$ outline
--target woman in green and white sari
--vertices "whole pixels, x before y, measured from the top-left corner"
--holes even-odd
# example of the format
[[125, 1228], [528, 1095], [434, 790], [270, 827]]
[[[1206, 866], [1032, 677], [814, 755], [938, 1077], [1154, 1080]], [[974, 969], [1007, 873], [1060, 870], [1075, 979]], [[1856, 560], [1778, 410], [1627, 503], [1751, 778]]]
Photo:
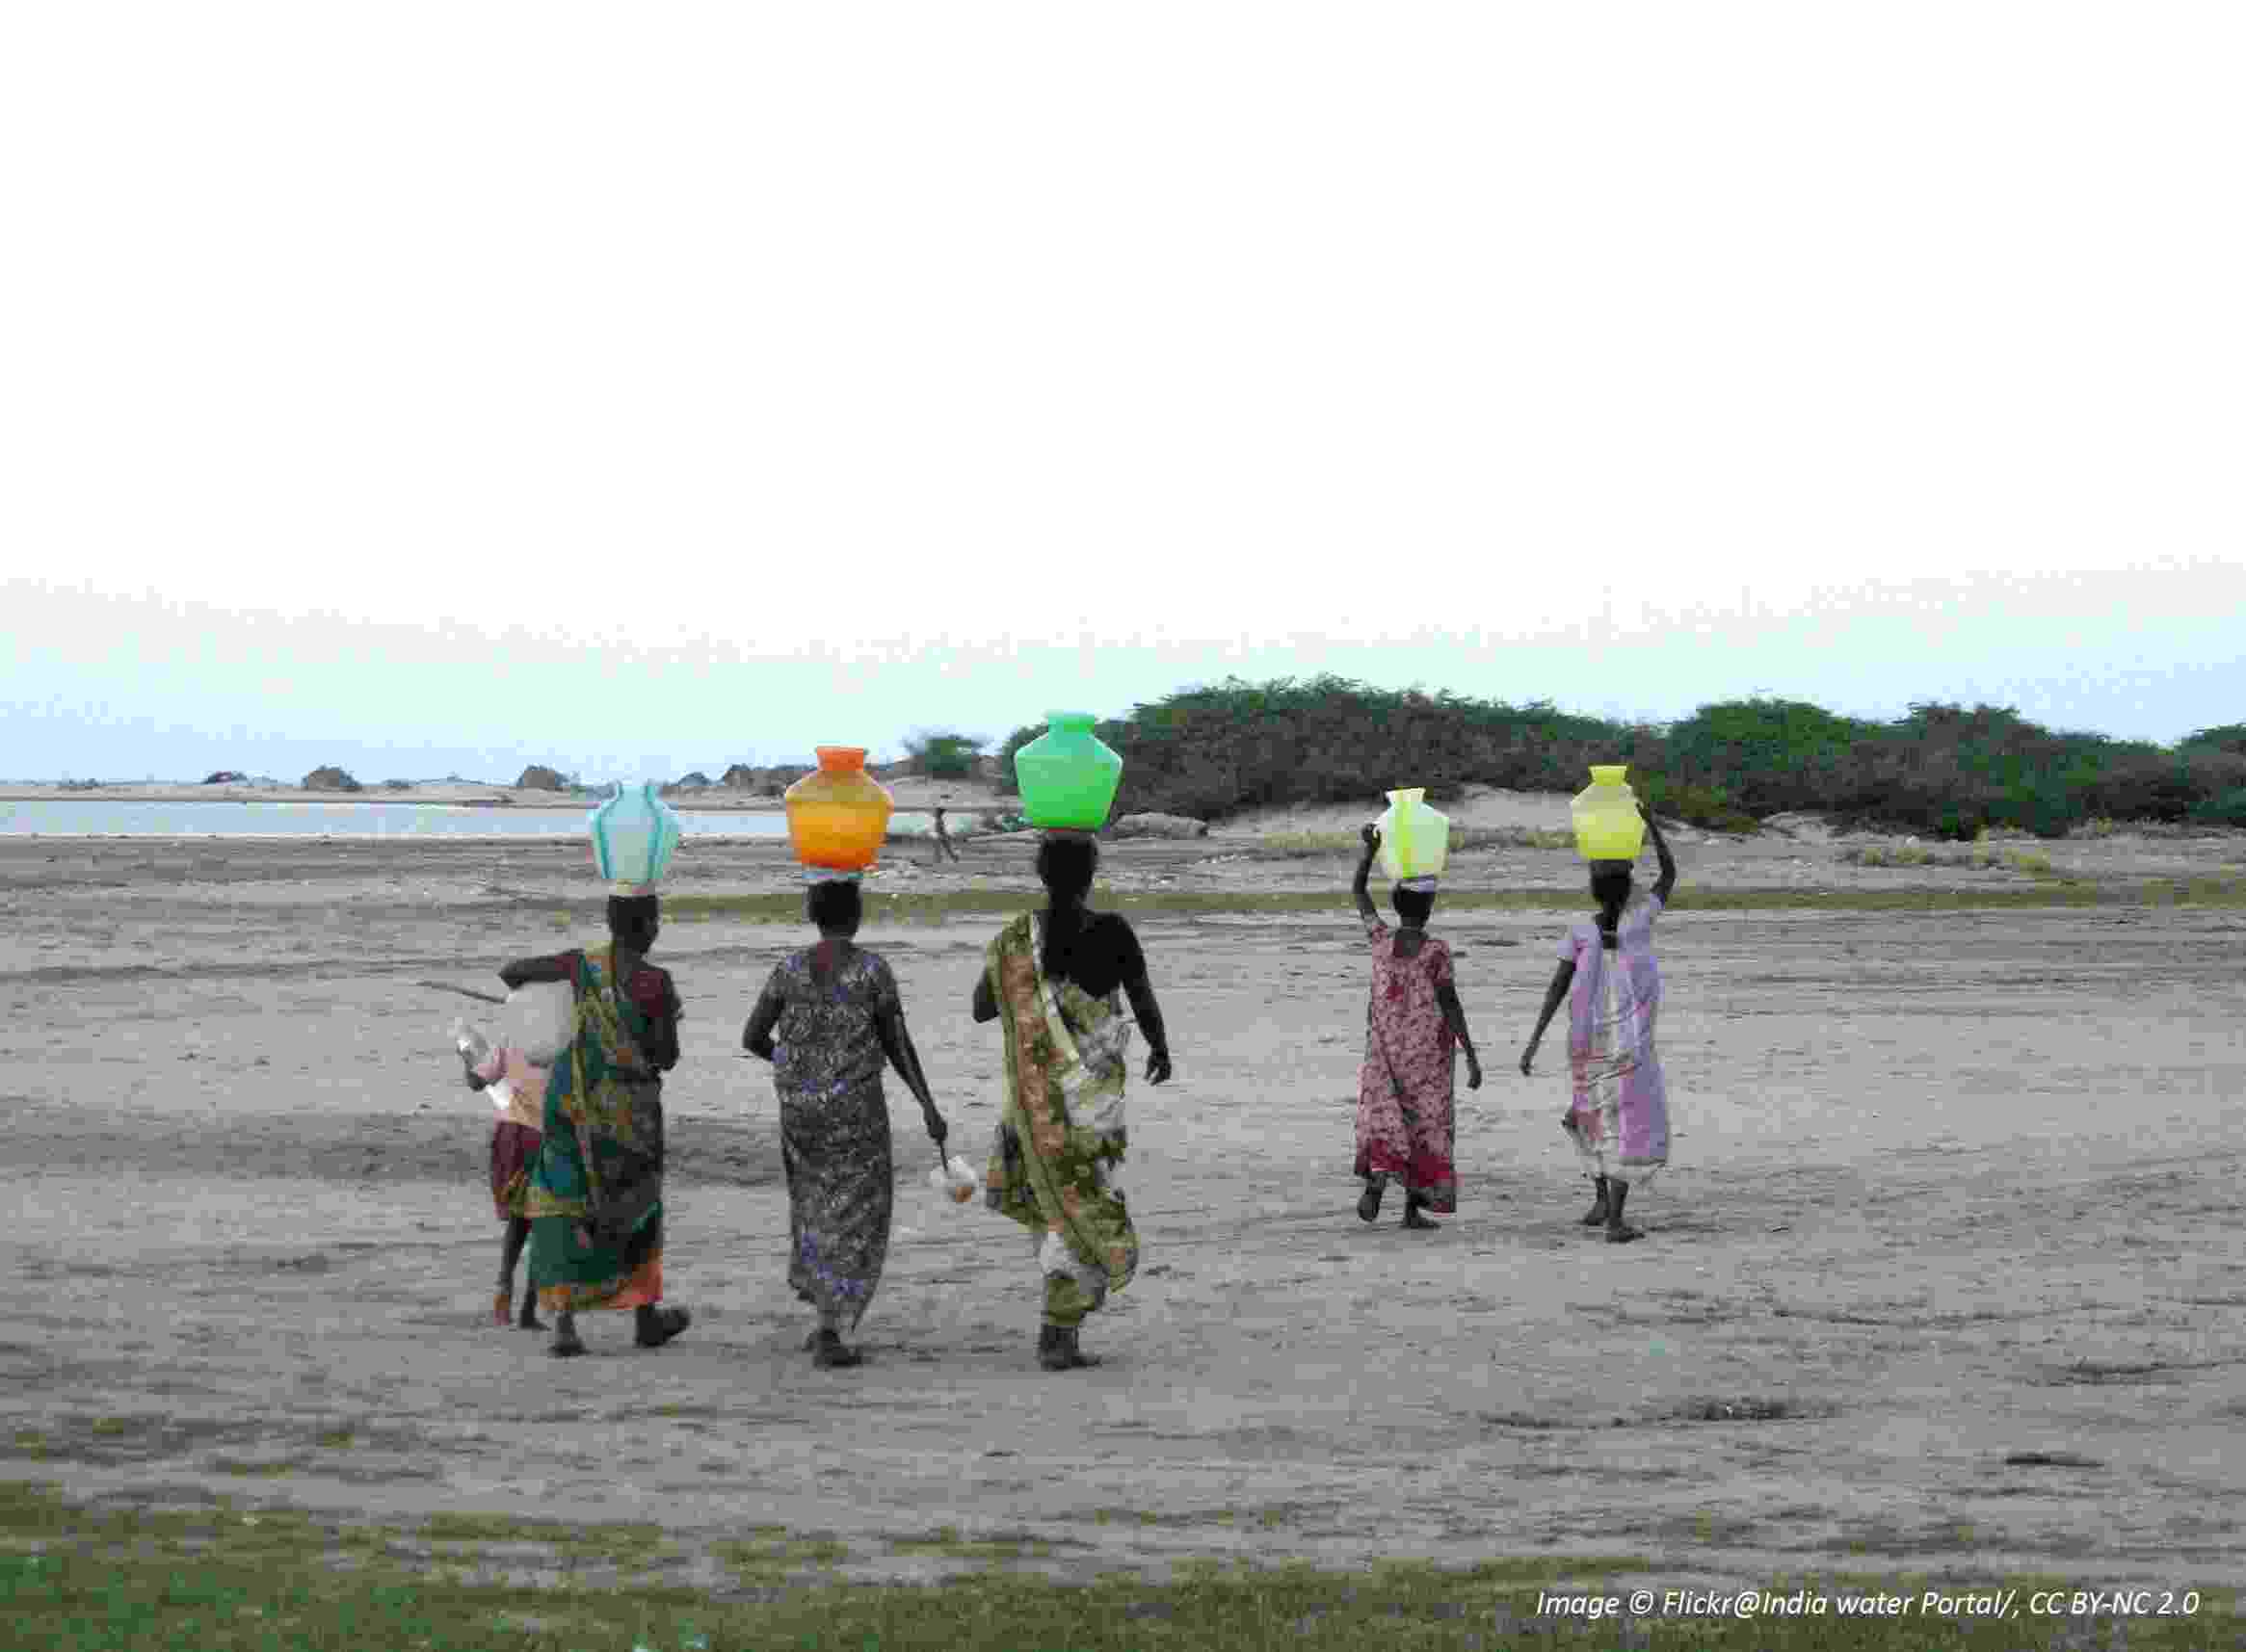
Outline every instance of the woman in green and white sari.
[[530, 1222], [531, 1278], [541, 1304], [556, 1314], [551, 1352], [559, 1358], [584, 1354], [574, 1317], [582, 1309], [633, 1309], [637, 1346], [657, 1348], [686, 1329], [691, 1317], [683, 1307], [662, 1306], [664, 1130], [661, 1076], [677, 1064], [680, 1004], [669, 972], [645, 961], [660, 931], [657, 899], [647, 893], [609, 900], [610, 946], [513, 961], [500, 972], [510, 988], [536, 982], [571, 982], [575, 1006], [573, 1036], [553, 1063], [545, 1099], [542, 1147], [524, 1201]]
[[1123, 917], [1090, 911], [1085, 905], [1097, 865], [1097, 844], [1088, 835], [1053, 833], [1041, 846], [1036, 866], [1049, 897], [1047, 908], [1013, 919], [991, 944], [972, 998], [975, 1021], [1001, 1020], [1006, 1076], [1003, 1109], [986, 1174], [989, 1206], [1023, 1224], [1036, 1237], [1044, 1288], [1039, 1359], [1044, 1370], [1061, 1371], [1096, 1364], [1078, 1348], [1081, 1322], [1134, 1276], [1140, 1250], [1119, 1180], [1126, 1146], [1124, 1098], [1131, 1022], [1123, 1011], [1124, 996], [1149, 1041], [1148, 1081], [1159, 1085], [1172, 1075], [1165, 1030], [1138, 941]]

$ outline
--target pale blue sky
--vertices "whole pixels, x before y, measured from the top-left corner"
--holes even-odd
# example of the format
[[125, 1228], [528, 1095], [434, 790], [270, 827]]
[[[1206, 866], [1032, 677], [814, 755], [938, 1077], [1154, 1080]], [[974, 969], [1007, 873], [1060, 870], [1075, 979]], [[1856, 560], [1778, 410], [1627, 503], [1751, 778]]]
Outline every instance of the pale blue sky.
[[2246, 717], [2245, 221], [2229, 209], [2246, 115], [2230, 83], [2246, 29], [2235, 7], [1540, 8], [1250, 6], [623, 9], [224, 6], [0, 13], [0, 204], [16, 249], [0, 281], [0, 778], [196, 776], [208, 770], [505, 778], [533, 759], [602, 778], [659, 777], [949, 724], [997, 736], [1057, 705], [1112, 714], [1194, 681], [1318, 671], [1657, 720], [1757, 692], [1884, 717], [1919, 698], [1997, 699], [2057, 725], [2159, 740]]

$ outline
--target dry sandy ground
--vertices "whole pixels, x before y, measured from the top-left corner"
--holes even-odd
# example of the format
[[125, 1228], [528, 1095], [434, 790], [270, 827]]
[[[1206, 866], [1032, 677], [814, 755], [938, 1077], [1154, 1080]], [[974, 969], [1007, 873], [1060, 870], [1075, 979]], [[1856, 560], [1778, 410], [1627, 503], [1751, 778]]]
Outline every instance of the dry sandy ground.
[[[1675, 1580], [1819, 1569], [2039, 1567], [2091, 1586], [2246, 1584], [2246, 1249], [2234, 1181], [2246, 1166], [2238, 912], [2143, 908], [1930, 913], [1678, 912], [1660, 925], [1677, 1163], [1631, 1205], [1649, 1239], [1612, 1248], [1574, 1225], [1586, 1193], [1555, 1126], [1560, 1078], [1514, 1064], [1550, 969], [1557, 914], [1440, 914], [1489, 1076], [1461, 1105], [1462, 1214], [1429, 1236], [1357, 1221], [1348, 1168], [1367, 965], [1342, 892], [1347, 861], [1248, 862], [1227, 842], [1116, 846], [1106, 865], [1117, 887], [1333, 887], [1333, 915], [1142, 919], [1177, 1061], [1173, 1085], [1133, 1088], [1132, 1197], [1147, 1249], [1140, 1278], [1086, 1333], [1103, 1366], [1057, 1379], [1034, 1369], [1037, 1285], [1022, 1238], [982, 1209], [934, 1205], [915, 1108], [893, 1085], [900, 1179], [896, 1240], [855, 1373], [814, 1372], [783, 1273], [786, 1220], [768, 1070], [737, 1054], [751, 998], [799, 931], [729, 921], [674, 922], [660, 947], [686, 998], [685, 1059], [670, 1088], [674, 1161], [666, 1280], [698, 1323], [668, 1349], [636, 1354], [621, 1315], [589, 1323], [595, 1358], [549, 1362], [540, 1339], [485, 1326], [498, 1238], [481, 1181], [489, 1105], [461, 1088], [441, 1031], [458, 1003], [411, 985], [425, 976], [491, 988], [498, 961], [589, 936], [553, 909], [593, 896], [581, 844], [0, 841], [1, 1227], [13, 1282], [0, 1340], [0, 1471], [120, 1496], [260, 1498], [375, 1515], [442, 1509], [657, 1520], [689, 1535], [770, 1523], [838, 1534], [878, 1574], [884, 1534], [1036, 1533], [1075, 1571], [1208, 1554], [1361, 1561], [1377, 1555], [1645, 1554]], [[997, 1048], [965, 1012], [990, 918], [865, 933], [899, 972], [917, 1042], [960, 1145], [979, 1155], [994, 1117]], [[1702, 886], [2000, 882], [2018, 876], [1836, 867], [1832, 848], [1769, 840], [1686, 844], [1686, 879]], [[2227, 845], [2114, 841], [2051, 849], [2086, 873], [2206, 871]], [[694, 843], [681, 889], [788, 887], [779, 845]], [[893, 884], [1031, 886], [1021, 844], [982, 841], [962, 869], [888, 868]], [[1572, 886], [1582, 874], [1564, 851], [1463, 857], [1452, 884]]]

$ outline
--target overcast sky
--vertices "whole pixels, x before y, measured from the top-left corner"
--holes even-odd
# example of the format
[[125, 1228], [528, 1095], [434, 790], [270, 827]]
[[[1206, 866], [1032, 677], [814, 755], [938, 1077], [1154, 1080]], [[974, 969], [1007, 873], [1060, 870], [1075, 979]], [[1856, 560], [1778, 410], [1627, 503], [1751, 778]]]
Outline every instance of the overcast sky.
[[1057, 706], [1112, 715], [1193, 682], [1319, 671], [1656, 720], [1753, 693], [1889, 717], [1916, 699], [1992, 699], [2060, 726], [2160, 740], [2246, 717], [2246, 216], [2237, 211], [2246, 11], [2233, 5], [1505, 6], [21, 6], [0, 13], [0, 776], [198, 777], [206, 770], [505, 778], [533, 759], [599, 778], [661, 777], [948, 725], [997, 737]]

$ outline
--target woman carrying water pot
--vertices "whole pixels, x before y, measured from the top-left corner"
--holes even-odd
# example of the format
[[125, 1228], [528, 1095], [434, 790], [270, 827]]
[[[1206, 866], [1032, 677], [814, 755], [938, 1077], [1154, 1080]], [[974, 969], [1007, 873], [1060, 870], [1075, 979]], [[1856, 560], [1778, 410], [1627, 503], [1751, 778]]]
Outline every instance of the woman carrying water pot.
[[1371, 948], [1372, 971], [1365, 1051], [1361, 1066], [1355, 1174], [1367, 1183], [1357, 1208], [1361, 1220], [1377, 1221], [1387, 1186], [1400, 1180], [1406, 1193], [1402, 1227], [1416, 1230], [1437, 1229], [1424, 1213], [1454, 1214], [1458, 1205], [1455, 1165], [1455, 1062], [1458, 1050], [1466, 1053], [1468, 1088], [1478, 1089], [1484, 1077], [1456, 990], [1449, 947], [1426, 932], [1438, 890], [1433, 877], [1407, 878], [1394, 884], [1390, 899], [1400, 925], [1393, 931], [1381, 920], [1367, 889], [1371, 868], [1382, 840], [1379, 828], [1368, 824], [1361, 831], [1363, 850], [1351, 889]]
[[1558, 964], [1519, 1065], [1527, 1077], [1544, 1032], [1563, 1001], [1570, 1006], [1569, 1047], [1572, 1099], [1560, 1119], [1595, 1184], [1595, 1199], [1582, 1223], [1604, 1228], [1608, 1243], [1626, 1243], [1642, 1236], [1623, 1216], [1632, 1184], [1641, 1185], [1667, 1164], [1670, 1129], [1665, 1084], [1654, 1039], [1662, 979], [1651, 946], [1651, 926], [1677, 886], [1678, 865], [1656, 821], [1641, 802], [1639, 808], [1656, 852], [1660, 872], [1648, 898], [1633, 903], [1632, 866], [1628, 860], [1593, 860], [1589, 887], [1597, 907], [1589, 920], [1575, 922], [1557, 945]]
[[856, 876], [818, 877], [807, 893], [806, 908], [820, 939], [776, 965], [744, 1030], [744, 1049], [773, 1063], [790, 1209], [789, 1284], [819, 1316], [806, 1346], [820, 1369], [855, 1367], [863, 1356], [841, 1340], [869, 1307], [885, 1264], [893, 1199], [892, 1141], [883, 1080], [885, 1062], [895, 1069], [920, 1104], [924, 1124], [940, 1151], [947, 1135], [907, 1027], [896, 981], [885, 959], [855, 943], [863, 908]]

